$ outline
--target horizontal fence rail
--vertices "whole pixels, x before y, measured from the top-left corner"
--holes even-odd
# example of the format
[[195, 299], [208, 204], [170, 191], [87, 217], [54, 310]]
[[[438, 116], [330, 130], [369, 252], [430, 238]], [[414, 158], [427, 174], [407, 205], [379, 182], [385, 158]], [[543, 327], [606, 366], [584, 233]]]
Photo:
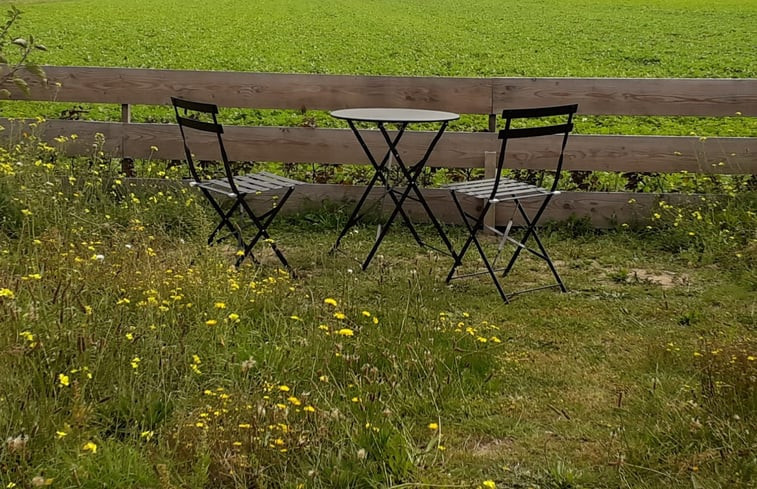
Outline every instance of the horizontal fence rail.
[[[105, 135], [105, 153], [117, 158], [184, 159], [179, 132], [174, 124], [131, 123], [131, 105], [169, 105], [171, 95], [213, 103], [223, 107], [294, 110], [331, 110], [353, 107], [398, 107], [443, 110], [491, 117], [505, 108], [577, 103], [581, 114], [592, 115], [743, 117], [757, 117], [757, 79], [622, 79], [600, 78], [455, 78], [291, 74], [46, 66], [47, 85], [31, 76], [28, 95], [8, 85], [14, 99], [76, 103], [97, 103], [122, 105], [121, 122], [61, 120], [47, 120], [34, 129], [51, 145], [58, 136], [79, 136], [59, 146], [65, 154], [73, 156], [90, 155], [95, 134]], [[757, 137], [640, 136], [632, 135], [572, 135], [566, 150], [565, 170], [595, 170], [615, 172], [681, 172], [723, 174], [757, 174]], [[301, 127], [226, 126], [226, 140], [231, 159], [243, 161], [274, 161], [292, 163], [357, 164], [369, 163], [350, 130]], [[485, 168], [493, 159], [485, 156], [499, 150], [495, 132], [446, 132], [428, 163], [431, 167], [456, 168]], [[638, 205], [630, 213], [624, 204], [632, 194], [590, 194], [564, 193], [550, 208], [555, 218], [566, 217], [567, 212], [590, 217], [599, 225], [640, 214]], [[541, 169], [550, 155], [538, 142], [514, 146], [509, 168]], [[414, 130], [403, 137], [402, 158], [418, 159], [433, 133]], [[351, 199], [357, 190], [327, 185], [305, 191], [315, 201], [323, 200], [325, 191], [337, 199]], [[7, 129], [0, 137], [12, 138], [25, 122], [0, 120]], [[368, 132], [365, 139], [371, 148], [384, 148], [380, 134]], [[201, 159], [218, 158], [214, 153], [196, 155]], [[642, 204], [650, 202], [651, 197], [636, 198]], [[433, 198], [442, 203], [446, 193]]]
[[[169, 105], [171, 95], [210, 102], [227, 107], [268, 109], [327, 110], [354, 107], [393, 107], [430, 108], [469, 114], [494, 114], [506, 108], [573, 103], [579, 104], [579, 113], [598, 115], [703, 116], [757, 116], [757, 81], [750, 79], [642, 79], [582, 78], [467, 78], [366, 76], [221, 72], [117, 68], [61, 67], [45, 66], [48, 87], [30, 78], [31, 100], [64, 102]], [[16, 89], [12, 98], [22, 98], [23, 94]]]
[[[713, 138], [652, 136], [572, 135], [566, 150], [565, 170], [580, 170], [667, 173], [685, 171], [694, 173], [757, 174], [757, 138]], [[295, 163], [351, 164], [369, 164], [351, 131], [343, 129], [226, 126], [224, 135], [230, 159], [241, 161], [279, 161]], [[156, 124], [50, 120], [38, 127], [48, 141], [58, 136], [75, 134], [77, 139], [58, 146], [68, 156], [87, 155], [96, 133], [105, 135], [105, 152], [115, 157], [127, 158], [184, 159], [183, 147], [175, 126], [170, 124]], [[440, 141], [429, 161], [431, 167], [456, 168], [483, 168], [485, 152], [495, 152], [500, 148], [496, 133], [476, 133], [448, 132]], [[511, 144], [512, 157], [507, 163], [511, 169], [541, 169], [544, 161], [554, 161], [546, 149], [549, 145], [542, 141], [518, 141]], [[405, 135], [400, 153], [410, 160], [421, 158], [434, 132], [414, 131]], [[218, 156], [212, 135], [208, 136], [207, 154], [198, 149], [198, 159], [216, 159]], [[366, 133], [365, 139], [370, 148], [385, 148], [381, 134]], [[5, 126], [12, 127], [13, 122], [5, 121]]]

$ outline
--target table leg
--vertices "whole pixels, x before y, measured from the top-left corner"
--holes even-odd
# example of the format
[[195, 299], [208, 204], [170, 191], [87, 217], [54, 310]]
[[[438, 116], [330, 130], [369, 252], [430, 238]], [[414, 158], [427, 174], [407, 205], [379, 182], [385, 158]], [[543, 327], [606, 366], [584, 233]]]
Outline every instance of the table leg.
[[[448, 250], [451, 256], [455, 258], [455, 253], [453, 245], [444, 231], [441, 225], [434, 215], [417, 185], [417, 180], [439, 140], [446, 129], [448, 122], [443, 122], [437, 133], [429, 145], [422, 159], [410, 168], [407, 168], [397, 150], [397, 145], [392, 143], [388, 133], [380, 126], [382, 133], [404, 176], [412, 190], [423, 207], [425, 211]], [[416, 237], [417, 236], [414, 227], [405, 214], [403, 212], [403, 217], [406, 223]], [[419, 241], [422, 246], [427, 245]]]
[[[397, 207], [398, 202], [396, 197], [390, 188], [391, 186], [384, 173], [385, 169], [390, 157], [393, 153], [391, 148], [396, 148], [408, 124], [406, 123], [401, 124], [397, 135], [392, 141], [390, 137], [388, 144], [389, 148], [379, 164], [355, 125], [352, 121], [348, 121], [349, 126], [355, 135], [361, 147], [374, 168], [375, 173], [355, 207], [351, 215], [335, 243], [329, 252], [334, 252], [338, 247], [342, 239], [347, 233], [361, 218], [359, 214], [368, 196], [379, 178], [388, 190], [390, 196]], [[411, 231], [417, 242], [422, 245], [423, 244], [417, 232], [411, 226]], [[403, 219], [409, 224], [409, 217], [405, 214], [404, 210], [400, 208]], [[380, 129], [385, 132], [383, 124], [379, 123]]]

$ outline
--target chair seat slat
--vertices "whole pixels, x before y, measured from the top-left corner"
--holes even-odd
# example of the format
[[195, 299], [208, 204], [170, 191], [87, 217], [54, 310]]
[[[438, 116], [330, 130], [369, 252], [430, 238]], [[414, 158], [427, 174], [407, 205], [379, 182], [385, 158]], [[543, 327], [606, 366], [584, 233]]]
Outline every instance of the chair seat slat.
[[260, 172], [255, 175], [266, 178], [272, 182], [277, 182], [283, 187], [291, 186], [296, 185], [301, 185], [305, 182], [303, 182], [267, 172]]
[[[519, 198], [523, 198], [542, 197], [549, 194], [550, 192], [540, 187], [535, 185], [508, 179], [502, 179], [496, 193], [495, 198], [499, 200], [505, 200]], [[446, 188], [454, 190], [455, 192], [471, 196], [477, 198], [489, 198], [492, 193], [495, 181], [494, 179], [487, 179], [447, 186]]]

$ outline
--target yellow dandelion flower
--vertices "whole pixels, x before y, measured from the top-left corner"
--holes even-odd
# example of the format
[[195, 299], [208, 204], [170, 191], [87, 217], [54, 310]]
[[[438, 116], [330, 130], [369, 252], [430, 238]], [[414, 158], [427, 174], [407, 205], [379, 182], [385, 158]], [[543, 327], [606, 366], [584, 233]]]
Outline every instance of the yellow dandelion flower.
[[341, 328], [337, 333], [338, 335], [345, 336], [354, 336], [354, 331], [348, 328]]
[[209, 326], [213, 326], [217, 325], [218, 321], [214, 319], [209, 319], [211, 320], [207, 320], [205, 324]]
[[214, 307], [220, 309], [224, 309], [226, 308], [226, 304], [223, 302], [215, 302], [214, 305]]
[[291, 390], [290, 389], [287, 385], [280, 385], [279, 388], [279, 390], [283, 392], [287, 392]]
[[338, 304], [336, 300], [332, 298], [328, 298], [324, 299], [324, 304], [328, 304], [334, 307], [337, 307]]
[[315, 408], [313, 406], [309, 405], [303, 408], [303, 411], [310, 412], [315, 412]]
[[4, 298], [13, 299], [15, 298], [15, 295], [13, 291], [7, 288], [0, 288], [0, 298]]
[[65, 386], [67, 386], [66, 387], [70, 385], [70, 377], [62, 373], [58, 374], [58, 378], [60, 385]]
[[91, 452], [92, 454], [96, 453], [98, 448], [96, 444], [91, 441], [89, 441], [83, 445], [82, 450], [83, 451], [87, 452]]
[[360, 313], [365, 317], [371, 317], [371, 313], [369, 311], [365, 310]]
[[240, 316], [239, 315], [235, 313], [231, 313], [230, 315], [229, 313], [228, 319], [233, 322], [237, 322], [240, 320]]
[[433, 422], [428, 424], [428, 428], [433, 431], [438, 430], [439, 426], [437, 423]]
[[61, 439], [67, 436], [68, 434], [67, 432], [63, 431], [56, 431], [56, 437], [57, 439]]
[[496, 489], [496, 484], [494, 481], [490, 480], [486, 480], [482, 482], [482, 486], [487, 489]]
[[344, 313], [340, 312], [336, 312], [333, 316], [337, 319], [342, 320], [346, 319], [346, 315]]
[[291, 396], [287, 398], [287, 401], [296, 406], [297, 406], [301, 405], [301, 401], [296, 397], [295, 396]]

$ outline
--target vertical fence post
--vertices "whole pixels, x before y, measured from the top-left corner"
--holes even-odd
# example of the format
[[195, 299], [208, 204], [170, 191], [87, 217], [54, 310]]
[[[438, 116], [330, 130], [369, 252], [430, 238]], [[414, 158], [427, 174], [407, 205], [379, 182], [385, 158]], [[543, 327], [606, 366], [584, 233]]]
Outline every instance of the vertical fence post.
[[[121, 171], [124, 176], [129, 177], [135, 177], [134, 168], [134, 160], [129, 157], [124, 157], [121, 161]], [[129, 124], [131, 121], [131, 104], [121, 104], [121, 122], [124, 124]], [[125, 139], [122, 135], [122, 140], [121, 145], [123, 154], [124, 141]]]
[[[497, 152], [487, 151], [484, 154], [484, 170], [485, 172], [484, 177], [487, 179], [496, 177], [497, 163]], [[496, 223], [496, 210], [497, 204], [492, 204], [484, 219], [484, 225], [494, 227]]]

